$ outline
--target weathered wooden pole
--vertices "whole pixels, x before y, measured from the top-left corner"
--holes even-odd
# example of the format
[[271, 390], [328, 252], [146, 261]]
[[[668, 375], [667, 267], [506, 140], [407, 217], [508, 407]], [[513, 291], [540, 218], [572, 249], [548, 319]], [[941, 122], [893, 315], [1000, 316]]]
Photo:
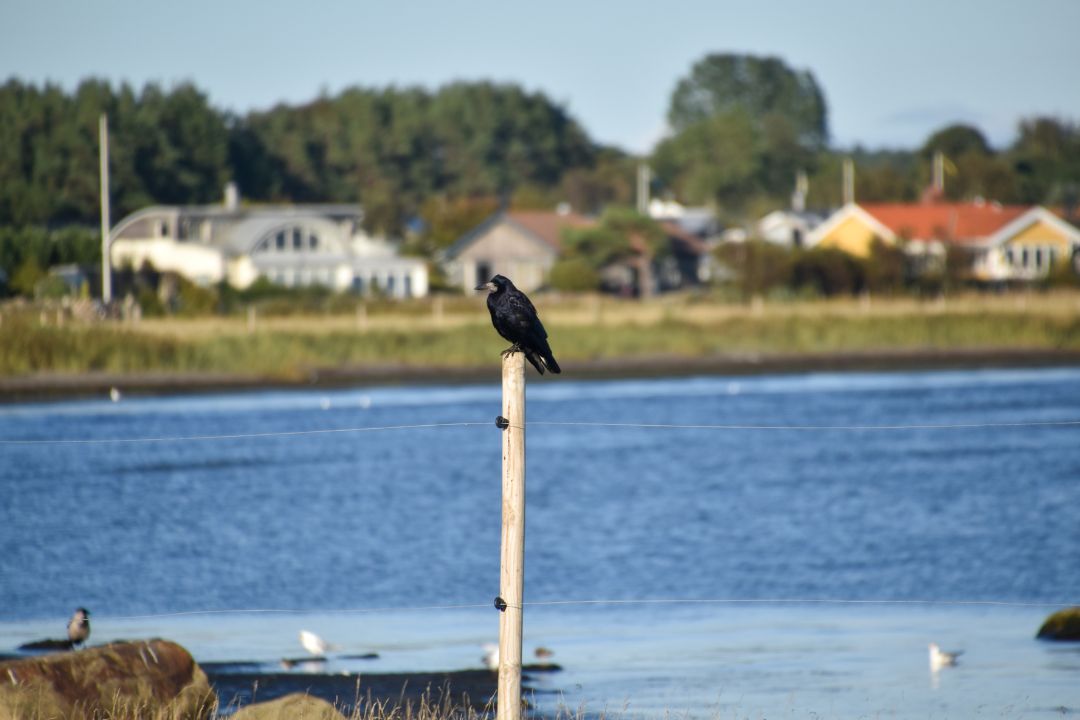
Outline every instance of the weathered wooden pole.
[[111, 280], [111, 257], [110, 232], [111, 228], [110, 209], [110, 191], [109, 176], [108, 121], [106, 113], [99, 116], [99, 164], [100, 186], [100, 210], [102, 265], [102, 302], [109, 305], [112, 297]]
[[506, 603], [500, 614], [497, 720], [520, 720], [522, 707], [521, 698], [522, 653], [525, 504], [525, 359], [524, 353], [517, 352], [504, 356], [502, 366], [502, 415], [508, 422], [502, 431], [502, 515], [500, 597]]

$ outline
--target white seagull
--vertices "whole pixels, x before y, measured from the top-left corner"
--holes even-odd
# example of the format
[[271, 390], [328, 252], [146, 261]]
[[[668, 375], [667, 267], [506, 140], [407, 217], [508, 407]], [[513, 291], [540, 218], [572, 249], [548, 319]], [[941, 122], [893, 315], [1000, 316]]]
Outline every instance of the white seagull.
[[942, 651], [936, 643], [929, 643], [929, 658], [930, 668], [932, 672], [936, 672], [942, 668], [956, 665], [958, 656], [964, 651], [954, 651], [950, 652]]
[[481, 646], [485, 650], [482, 660], [485, 666], [490, 670], [499, 670], [499, 648], [498, 644], [486, 643]]
[[318, 657], [323, 657], [330, 650], [337, 650], [337, 646], [327, 643], [323, 638], [312, 632], [305, 630], [301, 630], [299, 634], [299, 639], [302, 646], [312, 655]]

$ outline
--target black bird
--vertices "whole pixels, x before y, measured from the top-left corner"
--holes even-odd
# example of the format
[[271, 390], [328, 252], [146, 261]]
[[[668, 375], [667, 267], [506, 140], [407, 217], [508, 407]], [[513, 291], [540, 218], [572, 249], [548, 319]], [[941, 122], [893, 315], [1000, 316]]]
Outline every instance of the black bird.
[[72, 647], [85, 643], [90, 634], [90, 625], [89, 618], [90, 614], [87, 609], [80, 607], [74, 613], [67, 626], [68, 637]]
[[501, 336], [513, 344], [502, 352], [503, 356], [513, 352], [521, 351], [542, 376], [546, 368], [557, 375], [561, 370], [553, 355], [547, 339], [548, 335], [539, 318], [536, 310], [526, 295], [517, 289], [509, 279], [501, 275], [495, 275], [490, 281], [479, 286], [475, 290], [488, 290], [487, 304], [494, 327]]

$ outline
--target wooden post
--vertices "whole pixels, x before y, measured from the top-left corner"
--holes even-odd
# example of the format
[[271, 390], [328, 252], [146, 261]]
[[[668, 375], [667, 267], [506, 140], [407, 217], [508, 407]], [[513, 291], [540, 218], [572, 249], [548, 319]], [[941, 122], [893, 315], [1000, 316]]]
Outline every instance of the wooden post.
[[499, 666], [497, 708], [497, 720], [521, 720], [522, 631], [523, 627], [522, 609], [524, 566], [525, 499], [525, 356], [518, 352], [504, 356], [502, 366], [502, 416], [510, 422], [502, 432], [502, 515], [500, 597], [506, 602], [506, 608], [500, 612], [499, 639]]
[[444, 316], [443, 295], [436, 295], [432, 303], [434, 321], [436, 326], [441, 327], [443, 323]]
[[106, 114], [101, 114], [99, 120], [99, 153], [100, 199], [101, 244], [102, 252], [102, 300], [106, 305], [110, 303], [112, 298], [111, 279], [111, 254], [110, 233], [111, 228], [110, 211], [109, 167], [108, 138], [108, 122]]
[[368, 328], [368, 320], [366, 304], [362, 302], [356, 306], [356, 326], [358, 331], [366, 331]]

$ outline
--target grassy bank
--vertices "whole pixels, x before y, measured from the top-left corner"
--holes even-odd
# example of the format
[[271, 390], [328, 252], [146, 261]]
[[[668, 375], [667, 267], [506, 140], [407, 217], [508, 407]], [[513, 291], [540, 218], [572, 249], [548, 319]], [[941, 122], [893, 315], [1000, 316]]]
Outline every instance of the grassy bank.
[[[641, 303], [592, 298], [537, 298], [560, 363], [664, 356], [694, 358], [731, 354], [794, 354], [880, 351], [1001, 349], [1080, 350], [1080, 293], [1024, 296], [974, 296], [940, 303], [909, 300], [851, 300], [774, 304], [732, 305], [685, 297]], [[334, 315], [262, 317], [248, 316], [145, 320], [140, 322], [78, 322], [39, 312], [7, 313], [0, 324], [0, 376], [13, 377], [37, 373], [127, 373], [170, 372], [256, 375], [287, 380], [309, 374], [313, 369], [386, 365], [470, 368], [493, 365], [505, 344], [491, 328], [481, 301], [458, 299]]]

